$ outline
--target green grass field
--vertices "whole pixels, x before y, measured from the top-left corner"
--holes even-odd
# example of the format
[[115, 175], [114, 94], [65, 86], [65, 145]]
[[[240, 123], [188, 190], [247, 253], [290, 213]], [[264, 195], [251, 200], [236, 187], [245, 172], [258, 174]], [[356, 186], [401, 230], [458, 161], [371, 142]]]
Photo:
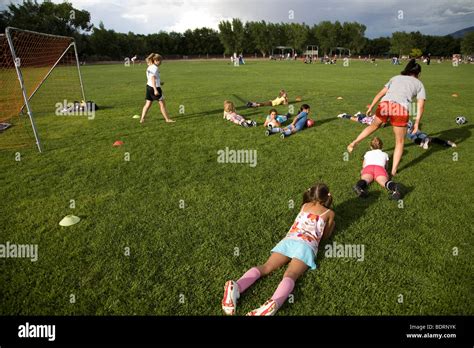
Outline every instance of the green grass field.
[[[387, 80], [403, 68], [382, 61], [376, 65], [354, 61], [349, 67], [293, 62], [250, 61], [237, 69], [222, 61], [165, 62], [160, 69], [168, 106], [176, 124], [165, 124], [155, 104], [144, 126], [131, 116], [140, 113], [144, 102], [145, 66], [84, 66], [82, 70], [87, 96], [101, 107], [94, 120], [76, 116], [43, 116], [36, 119], [45, 150], [41, 155], [34, 148], [0, 150], [0, 209], [2, 216], [0, 243], [38, 244], [38, 260], [0, 258], [0, 314], [12, 315], [221, 315], [220, 303], [226, 279], [238, 279], [249, 267], [265, 262], [272, 247], [285, 236], [297, 213], [303, 191], [318, 180], [328, 184], [333, 194], [337, 228], [329, 243], [362, 244], [365, 248], [364, 260], [325, 257], [321, 244], [317, 271], [308, 271], [296, 284], [293, 303], [285, 303], [278, 315], [474, 315], [473, 290], [473, 174], [472, 101], [474, 97], [474, 65], [455, 68], [446, 63], [423, 66], [422, 79], [428, 95], [422, 130], [459, 143], [454, 150], [434, 146], [427, 151], [407, 141], [397, 180], [410, 189], [401, 205], [388, 199], [385, 191], [373, 185], [366, 201], [356, 198], [350, 187], [357, 181], [367, 141], [359, 146], [347, 162], [343, 160], [346, 146], [363, 129], [362, 125], [336, 118], [338, 113], [362, 111]], [[278, 136], [264, 137], [264, 127], [245, 129], [222, 119], [223, 99], [233, 99], [242, 114], [262, 123], [269, 108], [243, 109], [245, 100], [272, 100], [281, 88], [286, 88], [292, 101], [298, 95], [311, 106], [315, 126], [282, 141]], [[240, 298], [238, 314], [244, 314], [269, 299], [281, 278], [283, 269], [256, 283]], [[257, 150], [257, 165], [218, 163], [217, 152], [226, 148]], [[377, 132], [392, 155], [394, 142], [390, 126]], [[69, 228], [57, 225], [66, 214], [78, 215], [83, 221]], [[472, 122], [459, 127], [453, 119], [463, 114]], [[125, 141], [121, 148], [111, 147], [115, 140]], [[15, 152], [20, 152], [22, 161], [15, 161]], [[70, 209], [70, 199], [75, 201], [76, 209]], [[279, 111], [287, 113], [287, 107], [280, 106]]]

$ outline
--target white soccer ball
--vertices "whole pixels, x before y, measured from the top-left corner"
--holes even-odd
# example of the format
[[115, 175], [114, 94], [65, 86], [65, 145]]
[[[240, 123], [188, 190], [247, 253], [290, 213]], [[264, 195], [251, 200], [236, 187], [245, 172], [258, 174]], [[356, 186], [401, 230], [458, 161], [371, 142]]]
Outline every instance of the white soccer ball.
[[467, 121], [465, 117], [463, 116], [459, 116], [457, 117], [456, 118], [456, 122], [458, 125], [462, 125], [466, 123]]
[[275, 122], [273, 121], [271, 121], [268, 125], [272, 127], [273, 128], [275, 128], [277, 126]]

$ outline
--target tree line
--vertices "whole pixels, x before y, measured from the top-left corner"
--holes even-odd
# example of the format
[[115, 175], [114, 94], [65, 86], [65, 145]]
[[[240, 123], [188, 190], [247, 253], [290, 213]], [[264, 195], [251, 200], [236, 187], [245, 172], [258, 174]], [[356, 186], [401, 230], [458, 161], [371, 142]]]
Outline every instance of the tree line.
[[76, 40], [81, 60], [119, 60], [136, 55], [142, 57], [151, 52], [158, 52], [166, 56], [176, 55], [183, 56], [231, 54], [235, 52], [250, 55], [268, 56], [276, 46], [289, 46], [299, 53], [303, 53], [308, 45], [319, 46], [319, 54], [329, 54], [336, 46], [350, 49], [352, 55], [387, 56], [391, 55], [430, 54], [434, 56], [449, 56], [455, 53], [473, 54], [474, 34], [470, 33], [462, 39], [456, 39], [450, 36], [438, 36], [424, 35], [419, 32], [394, 32], [391, 37], [382, 37], [371, 39], [365, 37], [366, 25], [356, 22], [323, 21], [312, 26], [302, 23], [273, 23], [262, 21], [243, 22], [237, 18], [220, 22], [217, 30], [206, 28], [188, 30], [183, 33], [162, 31], [148, 35], [136, 34], [132, 32], [120, 33], [107, 28], [101, 22], [97, 28], [90, 23], [90, 15], [88, 11], [75, 9], [72, 4], [67, 2], [56, 4], [46, 1], [39, 4], [36, 0], [24, 0], [22, 4], [9, 4], [6, 9], [0, 13], [0, 32], [4, 31], [6, 26], [11, 26], [58, 35], [73, 36]]

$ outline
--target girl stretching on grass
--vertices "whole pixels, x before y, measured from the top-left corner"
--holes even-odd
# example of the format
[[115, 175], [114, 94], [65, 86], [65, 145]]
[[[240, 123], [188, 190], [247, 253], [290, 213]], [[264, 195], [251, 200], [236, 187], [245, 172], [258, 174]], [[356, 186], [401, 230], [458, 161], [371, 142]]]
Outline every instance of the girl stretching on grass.
[[383, 145], [382, 140], [375, 136], [370, 143], [371, 150], [364, 155], [363, 168], [361, 172], [361, 178], [353, 188], [359, 197], [367, 197], [367, 188], [374, 180], [390, 192], [389, 198], [396, 200], [401, 199], [400, 185], [388, 179], [388, 175], [386, 170], [389, 158], [388, 154], [382, 151]]
[[285, 237], [272, 249], [271, 254], [265, 264], [251, 268], [237, 281], [230, 280], [225, 283], [222, 307], [225, 314], [234, 316], [236, 309], [237, 301], [242, 293], [261, 277], [265, 276], [289, 263], [288, 267], [279, 285], [271, 298], [260, 307], [248, 313], [249, 316], [272, 316], [283, 304], [293, 290], [296, 280], [309, 268], [316, 269], [315, 257], [317, 253], [320, 240], [329, 238], [334, 230], [335, 224], [334, 220], [335, 214], [331, 209], [332, 197], [326, 184], [319, 183], [306, 190], [303, 196], [303, 203], [293, 225]]
[[407, 138], [413, 141], [413, 142], [421, 147], [425, 150], [429, 148], [429, 144], [437, 144], [446, 147], [455, 147], [457, 146], [453, 141], [441, 139], [437, 137], [429, 137], [426, 133], [419, 131], [412, 133], [413, 125], [412, 121], [409, 121], [407, 125], [408, 130], [407, 133]]
[[306, 125], [309, 113], [310, 113], [310, 106], [307, 104], [303, 104], [300, 109], [300, 113], [295, 117], [290, 125], [284, 128], [272, 127], [272, 125], [268, 125], [266, 133], [264, 134], [268, 136], [274, 133], [281, 133], [280, 137], [284, 139], [284, 138], [289, 136], [303, 129]]
[[373, 108], [381, 99], [381, 102], [376, 110], [376, 117], [370, 126], [364, 129], [356, 139], [346, 147], [350, 154], [357, 144], [377, 130], [384, 123], [389, 119], [392, 126], [395, 137], [395, 147], [391, 172], [392, 176], [396, 175], [398, 166], [403, 153], [404, 144], [404, 140], [407, 130], [406, 126], [409, 119], [409, 110], [412, 99], [416, 96], [417, 102], [417, 113], [415, 122], [412, 133], [417, 133], [422, 118], [426, 96], [425, 90], [423, 85], [419, 78], [421, 71], [421, 66], [412, 58], [400, 75], [391, 78], [381, 91], [376, 95], [366, 113], [370, 117]]
[[257, 125], [256, 121], [248, 120], [247, 120], [242, 116], [236, 113], [235, 105], [230, 101], [225, 99], [224, 104], [224, 111], [223, 118], [236, 124], [245, 127], [245, 128], [258, 126]]
[[278, 97], [273, 100], [271, 100], [264, 102], [253, 102], [249, 101], [247, 104], [247, 107], [254, 107], [267, 106], [271, 106], [286, 105], [288, 104], [288, 97], [287, 92], [283, 89], [281, 89], [279, 93]]
[[145, 118], [149, 109], [150, 109], [154, 100], [159, 102], [161, 112], [166, 122], [171, 123], [176, 121], [170, 119], [166, 106], [164, 99], [163, 94], [161, 87], [163, 84], [160, 80], [159, 66], [160, 66], [162, 62], [162, 58], [159, 54], [155, 53], [151, 53], [146, 59], [148, 66], [146, 73], [147, 78], [146, 95], [146, 101], [144, 106], [142, 112], [140, 123], [144, 123]]

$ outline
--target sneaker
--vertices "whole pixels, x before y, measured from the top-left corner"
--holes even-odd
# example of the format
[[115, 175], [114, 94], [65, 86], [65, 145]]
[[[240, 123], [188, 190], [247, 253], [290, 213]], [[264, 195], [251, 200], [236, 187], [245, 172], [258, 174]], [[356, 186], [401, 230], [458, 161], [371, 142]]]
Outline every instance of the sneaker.
[[247, 108], [251, 108], [253, 105], [253, 103], [249, 101], [250, 102], [247, 102], [246, 106]]
[[278, 308], [278, 306], [275, 300], [271, 299], [267, 301], [264, 304], [258, 308], [247, 313], [247, 316], [272, 316], [277, 312]]
[[359, 185], [354, 185], [353, 187], [353, 191], [356, 192], [357, 196], [360, 197], [364, 198], [368, 195], [366, 191], [358, 186]]
[[255, 121], [251, 121], [252, 126], [255, 127], [257, 126], [257, 122]]
[[270, 136], [271, 134], [270, 130], [266, 130], [265, 132], [265, 136]]
[[346, 114], [347, 113], [343, 113], [336, 116], [339, 118], [344, 118], [344, 117]]
[[401, 199], [402, 196], [400, 191], [398, 190], [394, 191], [389, 194], [389, 199], [397, 201]]
[[240, 294], [237, 283], [232, 280], [230, 280], [225, 283], [224, 290], [224, 295], [222, 301], [222, 308], [225, 314], [228, 315], [235, 315], [236, 309], [237, 301], [240, 296]]
[[454, 142], [450, 141], [446, 141], [448, 142], [446, 143], [452, 147], [457, 147], [457, 146]]
[[425, 149], [425, 150], [429, 148], [430, 138], [428, 137], [426, 138], [425, 139], [422, 144], [423, 144], [423, 149]]
[[285, 133], [281, 133], [280, 137], [281, 139], [285, 139], [286, 136]]
[[244, 123], [243, 121], [240, 125], [245, 128], [248, 128], [249, 126], [249, 124], [248, 123], [244, 121]]

